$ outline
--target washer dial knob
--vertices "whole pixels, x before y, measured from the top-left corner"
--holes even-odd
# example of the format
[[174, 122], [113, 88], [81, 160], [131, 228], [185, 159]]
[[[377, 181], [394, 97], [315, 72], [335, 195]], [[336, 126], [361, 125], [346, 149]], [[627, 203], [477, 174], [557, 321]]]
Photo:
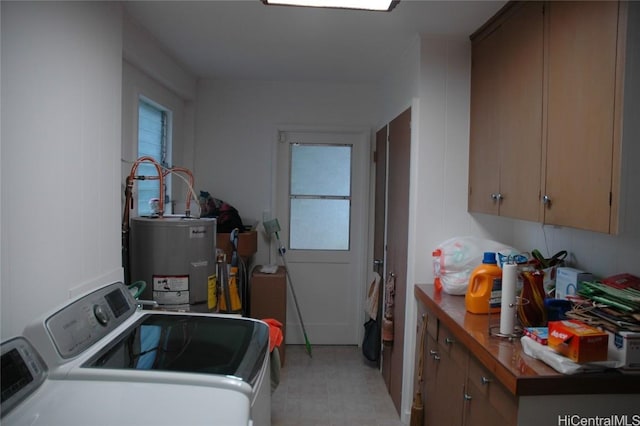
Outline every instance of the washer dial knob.
[[109, 317], [107, 311], [100, 305], [94, 305], [93, 310], [94, 315], [100, 325], [101, 324], [102, 326], [106, 326], [109, 320]]

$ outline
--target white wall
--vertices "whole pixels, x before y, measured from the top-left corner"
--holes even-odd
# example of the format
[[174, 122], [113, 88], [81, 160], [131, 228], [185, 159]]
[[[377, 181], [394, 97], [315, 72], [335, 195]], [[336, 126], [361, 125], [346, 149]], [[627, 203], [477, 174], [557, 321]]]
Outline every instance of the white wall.
[[[481, 221], [467, 213], [470, 73], [470, 42], [466, 39], [437, 38], [423, 37], [419, 41], [419, 59], [417, 92], [412, 103], [412, 137], [408, 267], [407, 276], [408, 286], [405, 317], [405, 349], [403, 394], [402, 411], [403, 421], [408, 422], [413, 391], [416, 306], [412, 284], [432, 281], [431, 251], [440, 243], [454, 236], [471, 235], [489, 238], [509, 243], [512, 238], [510, 225], [504, 226], [499, 218], [486, 217]], [[400, 91], [406, 92], [406, 86], [394, 80]], [[399, 70], [400, 75], [406, 75], [406, 70]], [[403, 77], [405, 82], [411, 78]]]
[[406, 50], [405, 60], [396, 68], [396, 74], [389, 77], [384, 88], [383, 125], [408, 107], [412, 107], [412, 169], [411, 186], [412, 218], [410, 235], [415, 236], [412, 243], [416, 259], [411, 272], [417, 282], [428, 282], [433, 279], [431, 267], [431, 252], [440, 243], [454, 236], [471, 235], [495, 239], [510, 244], [512, 240], [512, 223], [499, 218], [484, 216], [477, 217], [467, 213], [469, 130], [470, 66], [470, 42], [466, 39], [418, 37]]
[[417, 34], [408, 46], [404, 47], [403, 54], [400, 61], [394, 65], [394, 74], [388, 75], [381, 88], [383, 95], [382, 114], [379, 122], [375, 129], [378, 130], [390, 122], [409, 107], [412, 106], [413, 101], [419, 94], [421, 80], [420, 79], [421, 39]]
[[[170, 163], [174, 166], [184, 167], [193, 171], [194, 163], [194, 144], [196, 77], [172, 57], [168, 56], [163, 49], [150, 34], [125, 14], [123, 35], [122, 123], [122, 192], [124, 194], [125, 178], [130, 172], [133, 163], [139, 156], [137, 151], [138, 129], [138, 103], [140, 96], [144, 96], [169, 109], [172, 113], [172, 149]], [[172, 178], [171, 196], [175, 203], [175, 213], [184, 213], [187, 187], [181, 179]], [[196, 203], [193, 199], [191, 209], [193, 214], [199, 213]], [[130, 215], [137, 215], [135, 209]]]
[[[274, 187], [276, 131], [279, 125], [320, 126], [348, 126], [374, 128], [383, 102], [376, 87], [365, 85], [338, 85], [322, 83], [200, 80], [198, 84], [198, 95], [196, 111], [196, 142], [194, 171], [197, 177], [196, 190], [204, 190], [236, 207], [247, 225], [262, 220], [263, 212], [269, 212], [275, 218]], [[277, 261], [269, 258], [268, 238], [261, 235], [258, 239], [258, 251], [252, 260], [256, 264], [265, 264]]]
[[509, 226], [504, 226], [498, 218], [488, 217], [481, 221], [467, 212], [469, 133], [470, 78], [470, 42], [466, 39], [423, 38], [421, 42], [421, 58], [418, 129], [414, 158], [416, 171], [414, 194], [416, 202], [414, 211], [415, 219], [416, 250], [415, 282], [428, 282], [432, 280], [431, 252], [442, 242], [454, 236], [469, 235], [489, 238], [508, 243], [512, 240]]
[[134, 20], [125, 14], [123, 21], [123, 58], [141, 71], [155, 80], [162, 86], [174, 93], [181, 99], [194, 100], [196, 96], [196, 80], [193, 74], [173, 58], [165, 53], [165, 49], [144, 29]]
[[2, 34], [1, 83], [2, 87], [1, 222], [1, 336], [3, 340], [22, 331], [23, 327], [35, 317], [57, 306], [73, 295], [122, 278], [119, 211], [120, 173], [122, 31], [122, 12], [119, 4], [107, 2], [1, 2]]

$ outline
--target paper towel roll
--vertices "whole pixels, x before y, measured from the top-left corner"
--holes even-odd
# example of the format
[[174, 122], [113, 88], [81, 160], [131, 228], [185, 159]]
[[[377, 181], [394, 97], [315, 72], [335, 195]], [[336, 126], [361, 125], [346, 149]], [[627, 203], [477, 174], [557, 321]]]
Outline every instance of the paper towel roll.
[[515, 327], [516, 305], [516, 292], [517, 270], [517, 265], [514, 263], [507, 263], [503, 265], [502, 276], [501, 304], [500, 319], [500, 333], [504, 335], [510, 335], [514, 333]]

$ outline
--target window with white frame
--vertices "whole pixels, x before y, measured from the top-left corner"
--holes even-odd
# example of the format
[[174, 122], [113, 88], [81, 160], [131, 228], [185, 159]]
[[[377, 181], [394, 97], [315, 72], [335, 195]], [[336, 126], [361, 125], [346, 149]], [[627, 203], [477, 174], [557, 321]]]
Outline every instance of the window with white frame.
[[289, 249], [312, 250], [349, 250], [350, 244], [352, 146], [333, 144], [307, 144], [293, 143], [290, 147], [290, 189], [289, 193], [290, 223]]
[[[152, 158], [164, 167], [169, 167], [170, 147], [171, 111], [141, 96], [138, 105], [138, 157], [148, 156]], [[137, 180], [137, 205], [138, 215], [144, 216], [152, 213], [150, 201], [159, 198], [160, 193], [159, 180], [154, 179]], [[143, 162], [138, 166], [137, 176], [157, 176], [157, 171], [154, 165], [148, 162]], [[165, 191], [165, 203], [169, 203], [170, 174], [164, 181], [165, 187], [161, 190]]]

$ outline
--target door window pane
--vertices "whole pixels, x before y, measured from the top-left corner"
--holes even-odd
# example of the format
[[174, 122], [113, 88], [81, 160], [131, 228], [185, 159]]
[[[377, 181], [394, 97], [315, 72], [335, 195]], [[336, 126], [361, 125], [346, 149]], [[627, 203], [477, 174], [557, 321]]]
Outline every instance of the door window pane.
[[335, 145], [311, 145], [293, 144], [291, 150], [291, 195], [333, 196], [350, 196], [351, 178], [351, 147]]
[[352, 147], [348, 145], [314, 144], [296, 144], [291, 144], [290, 207], [290, 238], [289, 245], [290, 249], [319, 250], [349, 250], [350, 239], [351, 189], [351, 159]]
[[349, 250], [349, 244], [350, 200], [338, 199], [316, 199], [303, 198], [291, 200], [290, 249], [340, 250]]

